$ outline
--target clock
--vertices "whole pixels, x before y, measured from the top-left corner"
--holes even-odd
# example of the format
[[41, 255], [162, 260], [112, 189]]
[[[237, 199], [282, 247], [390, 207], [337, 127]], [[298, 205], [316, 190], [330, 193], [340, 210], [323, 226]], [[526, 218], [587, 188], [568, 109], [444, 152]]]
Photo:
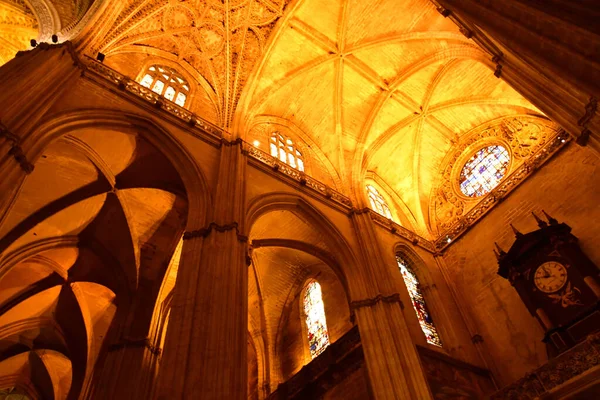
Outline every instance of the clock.
[[534, 284], [539, 290], [545, 293], [552, 293], [561, 289], [567, 283], [567, 271], [564, 265], [554, 261], [544, 263], [537, 268], [534, 275]]
[[509, 281], [530, 313], [535, 317], [545, 332], [543, 339], [547, 346], [548, 356], [553, 357], [570, 348], [591, 334], [600, 330], [600, 270], [584, 253], [578, 245], [578, 239], [571, 233], [571, 229], [566, 223], [561, 223], [546, 214], [548, 221], [542, 220], [534, 215], [540, 229], [524, 234], [511, 226], [517, 239], [506, 253], [496, 245], [495, 251], [499, 266], [498, 273]]

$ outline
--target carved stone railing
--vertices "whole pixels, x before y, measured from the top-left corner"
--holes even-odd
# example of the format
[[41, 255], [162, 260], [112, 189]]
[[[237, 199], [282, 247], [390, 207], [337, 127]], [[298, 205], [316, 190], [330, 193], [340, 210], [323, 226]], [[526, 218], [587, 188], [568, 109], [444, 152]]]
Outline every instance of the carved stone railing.
[[[105, 65], [87, 57], [87, 69], [115, 84], [122, 90], [129, 92], [176, 117], [195, 128], [222, 138], [224, 130], [199, 116], [143, 86], [137, 82]], [[284, 163], [251, 145], [242, 141], [242, 147], [249, 156], [267, 165], [305, 186], [315, 192], [347, 208], [352, 208], [352, 203], [350, 199], [337, 191], [300, 171]]]
[[430, 252], [435, 252], [436, 250], [434, 243], [405, 228], [393, 221], [370, 209], [370, 215], [373, 220], [380, 225], [387, 228], [392, 232], [408, 240], [412, 243], [421, 247]]
[[287, 381], [279, 385], [277, 389], [267, 398], [270, 400], [318, 398], [330, 388], [334, 386], [363, 365], [364, 359], [358, 327], [354, 326], [338, 340], [329, 346], [318, 356]]
[[[374, 212], [370, 212], [372, 219], [392, 232], [433, 253], [442, 251], [463, 234], [543, 163], [571, 140], [569, 135], [559, 133], [556, 137], [549, 142], [517, 170], [504, 180], [472, 209], [447, 230], [432, 242], [388, 219]], [[87, 69], [115, 84], [122, 90], [131, 93], [140, 98], [165, 111], [188, 124], [194, 129], [211, 134], [222, 139], [224, 130], [219, 127], [147, 88], [135, 81], [105, 65], [87, 57], [86, 65]], [[353, 205], [350, 199], [339, 192], [333, 189], [247, 143], [243, 142], [243, 147], [249, 156], [267, 165], [319, 194], [348, 209], [352, 209]]]
[[342, 194], [302, 172], [282, 162], [278, 159], [243, 141], [243, 147], [249, 156], [267, 165], [273, 169], [289, 177], [315, 192], [347, 208], [352, 208], [352, 203], [350, 199]]
[[461, 218], [451, 227], [440, 235], [435, 241], [435, 248], [438, 252], [443, 250], [464, 233], [499, 202], [506, 197], [506, 195], [514, 189], [551, 157], [571, 140], [570, 136], [561, 131], [535, 154], [527, 160], [524, 164], [505, 179], [500, 182], [497, 187], [482, 199], [477, 205]]
[[105, 65], [96, 61], [87, 56], [86, 63], [87, 69], [93, 72], [117, 85], [120, 89], [133, 94], [147, 101], [157, 107], [164, 110], [196, 128], [219, 137], [223, 137], [223, 129], [217, 126], [184, 108], [143, 86], [137, 82]]
[[[585, 341], [551, 360], [536, 370], [528, 374], [524, 377], [516, 382], [502, 389], [491, 396], [492, 400], [508, 399], [513, 400], [539, 399], [542, 394], [547, 393], [571, 380], [576, 378], [600, 365], [600, 334], [590, 335]], [[597, 398], [595, 397], [579, 397], [582, 398]]]

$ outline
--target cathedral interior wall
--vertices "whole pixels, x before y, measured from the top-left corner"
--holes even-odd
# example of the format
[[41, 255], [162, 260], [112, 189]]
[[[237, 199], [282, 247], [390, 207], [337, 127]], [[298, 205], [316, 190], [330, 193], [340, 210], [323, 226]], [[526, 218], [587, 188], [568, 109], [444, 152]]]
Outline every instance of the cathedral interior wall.
[[600, 261], [600, 249], [596, 244], [596, 239], [600, 233], [600, 224], [594, 223], [600, 216], [598, 201], [600, 194], [597, 157], [589, 150], [572, 143], [547, 163], [486, 215], [469, 231], [453, 244], [444, 254], [444, 259], [447, 264], [451, 283], [461, 298], [462, 306], [475, 317], [478, 332], [486, 343], [504, 382], [512, 382], [547, 361], [545, 346], [542, 342], [543, 332], [538, 322], [529, 313], [508, 281], [497, 274], [498, 264], [493, 252], [494, 241], [506, 251], [514, 241], [515, 237], [510, 224], [523, 233], [538, 229], [532, 213], [542, 216], [542, 209], [557, 220], [572, 226], [572, 233], [577, 237], [583, 250], [597, 265]]

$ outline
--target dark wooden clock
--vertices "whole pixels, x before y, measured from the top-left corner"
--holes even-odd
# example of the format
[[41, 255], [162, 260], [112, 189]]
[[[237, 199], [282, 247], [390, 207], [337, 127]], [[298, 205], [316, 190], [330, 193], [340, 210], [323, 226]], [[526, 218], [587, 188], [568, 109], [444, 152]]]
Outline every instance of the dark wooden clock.
[[571, 233], [571, 229], [566, 223], [561, 223], [544, 213], [548, 221], [543, 220], [533, 214], [540, 229], [524, 234], [511, 226], [517, 239], [506, 253], [496, 244], [495, 252], [499, 265], [498, 274], [509, 280], [532, 315], [538, 320], [545, 332], [544, 341], [547, 345], [549, 358], [559, 354], [573, 346], [590, 334], [600, 330], [600, 270], [583, 252], [579, 246], [578, 239]]

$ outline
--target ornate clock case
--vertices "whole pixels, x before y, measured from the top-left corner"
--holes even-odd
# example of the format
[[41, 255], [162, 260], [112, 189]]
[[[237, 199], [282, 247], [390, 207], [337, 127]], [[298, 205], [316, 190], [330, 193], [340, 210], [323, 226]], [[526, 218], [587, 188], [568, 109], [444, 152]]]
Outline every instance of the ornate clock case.
[[571, 229], [566, 223], [560, 223], [545, 213], [548, 223], [534, 215], [540, 229], [523, 235], [513, 227], [516, 239], [509, 251], [505, 252], [496, 245], [495, 253], [499, 264], [498, 274], [509, 280], [532, 315], [538, 320], [545, 332], [544, 341], [547, 345], [548, 355], [552, 357], [570, 348], [590, 334], [600, 330], [600, 288], [599, 269], [580, 249], [577, 238], [571, 234]]

